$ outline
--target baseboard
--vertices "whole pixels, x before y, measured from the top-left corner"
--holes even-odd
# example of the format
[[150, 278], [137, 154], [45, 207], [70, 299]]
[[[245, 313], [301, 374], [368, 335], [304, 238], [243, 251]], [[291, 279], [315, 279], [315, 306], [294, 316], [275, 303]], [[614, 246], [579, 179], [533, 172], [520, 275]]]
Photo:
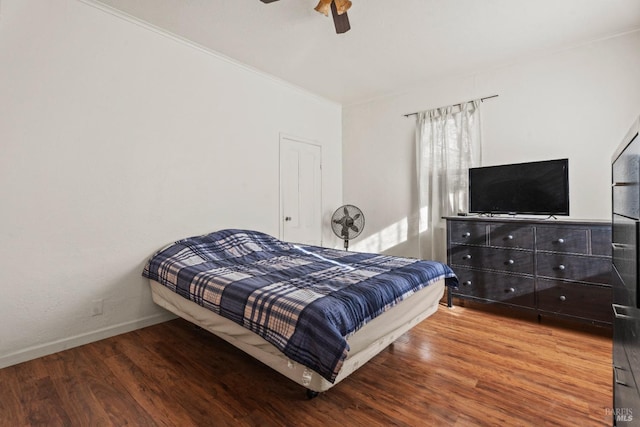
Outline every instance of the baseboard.
[[129, 332], [149, 326], [171, 320], [177, 317], [170, 312], [164, 312], [129, 322], [122, 323], [86, 333], [31, 347], [6, 355], [0, 357], [0, 369], [72, 348], [87, 344], [107, 338]]

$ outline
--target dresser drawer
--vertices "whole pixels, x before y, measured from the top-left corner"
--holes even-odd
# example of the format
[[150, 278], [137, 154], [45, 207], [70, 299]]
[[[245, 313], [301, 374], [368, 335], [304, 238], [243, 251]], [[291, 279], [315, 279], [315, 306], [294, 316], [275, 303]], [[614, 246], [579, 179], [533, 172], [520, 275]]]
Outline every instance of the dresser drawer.
[[636, 306], [636, 293], [635, 289], [631, 289], [625, 286], [625, 284], [618, 271], [615, 265], [612, 269], [611, 284], [613, 291], [613, 303], [623, 306]]
[[614, 412], [613, 417], [614, 421], [613, 425], [621, 427], [626, 426], [633, 426], [638, 425], [633, 421], [637, 420], [637, 413], [640, 413], [640, 392], [637, 385], [631, 377], [630, 368], [630, 362], [626, 362], [621, 366], [617, 364], [613, 364], [613, 394]]
[[479, 223], [463, 221], [452, 221], [448, 224], [449, 228], [449, 238], [450, 242], [485, 246], [487, 243], [487, 226], [483, 223]]
[[580, 281], [592, 283], [600, 283], [609, 284], [611, 280], [611, 260], [607, 258], [601, 258], [571, 255], [561, 254], [547, 254], [539, 253], [537, 256], [537, 274], [544, 277]]
[[450, 248], [449, 264], [470, 268], [496, 270], [514, 273], [529, 274], [533, 274], [533, 264], [534, 255], [532, 251], [513, 249], [480, 247], [461, 245], [455, 245]]
[[636, 138], [618, 158], [612, 163], [612, 174], [613, 212], [633, 218], [640, 218], [640, 139]]
[[591, 253], [594, 255], [611, 257], [612, 253], [612, 228], [610, 224], [606, 226], [594, 227], [591, 231]]
[[[615, 337], [614, 350], [616, 347], [623, 348], [627, 358], [636, 383], [640, 385], [640, 309], [634, 307], [622, 306], [615, 304], [613, 305], [614, 321], [614, 329]], [[614, 364], [617, 362], [614, 357]]]
[[494, 225], [490, 225], [489, 244], [492, 246], [514, 248], [533, 249], [534, 245], [534, 229], [532, 226], [512, 224], [500, 224]]
[[490, 272], [471, 270], [463, 268], [455, 268], [454, 270], [459, 280], [459, 288], [453, 291], [453, 295], [462, 295], [524, 307], [535, 308], [534, 281], [533, 277], [512, 276], [512, 275]]
[[536, 241], [537, 249], [541, 251], [548, 251], [568, 253], [589, 254], [588, 245], [588, 229], [584, 228], [579, 228], [555, 226], [551, 227], [543, 226], [538, 226], [536, 232]]
[[[638, 377], [633, 375], [633, 362], [627, 359], [623, 346], [620, 346], [622, 351], [617, 351], [615, 343], [614, 346], [613, 373], [613, 398], [614, 408], [620, 413], [614, 414], [614, 418], [617, 422], [613, 425], [623, 426], [627, 425], [631, 426], [636, 424], [629, 422], [638, 418], [628, 418], [640, 413], [640, 392], [638, 389]], [[618, 327], [614, 325], [614, 333]]]
[[640, 197], [640, 186], [637, 182], [633, 183], [625, 182], [618, 182], [613, 185], [612, 191], [613, 193], [613, 212], [619, 214], [634, 218], [640, 218], [640, 211], [638, 201]]
[[607, 286], [598, 286], [544, 279], [538, 279], [537, 284], [538, 310], [586, 318], [594, 320], [611, 323], [613, 316], [611, 308], [612, 294], [611, 288]]
[[640, 287], [638, 282], [639, 278], [638, 270], [639, 264], [637, 247], [638, 247], [640, 224], [638, 221], [629, 219], [614, 213], [613, 218], [613, 256], [612, 261], [618, 272], [622, 281], [621, 285], [630, 292], [635, 294]]

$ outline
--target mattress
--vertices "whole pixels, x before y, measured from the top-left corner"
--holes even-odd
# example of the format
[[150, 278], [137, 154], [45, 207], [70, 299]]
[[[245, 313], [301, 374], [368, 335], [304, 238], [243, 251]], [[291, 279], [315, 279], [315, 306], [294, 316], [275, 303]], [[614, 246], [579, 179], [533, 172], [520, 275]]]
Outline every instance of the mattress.
[[288, 378], [314, 392], [323, 392], [336, 385], [392, 343], [400, 336], [437, 311], [440, 300], [444, 294], [445, 280], [442, 279], [418, 291], [372, 320], [347, 338], [350, 350], [333, 384], [313, 370], [291, 360], [275, 347], [255, 333], [185, 298], [154, 280], [150, 280], [153, 302], [184, 319], [203, 328], [257, 359]]

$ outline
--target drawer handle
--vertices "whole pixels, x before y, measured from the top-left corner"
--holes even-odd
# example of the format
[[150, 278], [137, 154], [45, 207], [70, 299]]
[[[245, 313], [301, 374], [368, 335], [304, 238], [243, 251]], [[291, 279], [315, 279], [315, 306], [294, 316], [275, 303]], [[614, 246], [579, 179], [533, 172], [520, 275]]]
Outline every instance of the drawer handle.
[[464, 287], [465, 286], [471, 286], [472, 282], [473, 281], [467, 280], [469, 281], [466, 281], [462, 283]]
[[564, 242], [566, 241], [562, 238], [559, 238], [557, 241], [557, 243], [562, 244], [566, 243]]
[[566, 269], [565, 265], [561, 264], [560, 264], [557, 268], [562, 271]]
[[516, 262], [512, 259], [510, 259], [505, 263], [509, 265], [512, 265]]
[[612, 243], [612, 249], [615, 250], [623, 250], [627, 248], [627, 245], [620, 243], [614, 243], [616, 242]]
[[509, 235], [505, 238], [508, 240], [513, 240], [514, 238], [514, 236], [513, 235]]
[[612, 182], [612, 187], [616, 187], [633, 186], [638, 184], [635, 182], [614, 182], [613, 184]]
[[473, 258], [472, 257], [470, 254], [466, 254], [468, 255], [464, 255], [462, 258], [465, 260], [469, 260]]
[[515, 288], [512, 287], [508, 289], [508, 292], [511, 293], [515, 293], [516, 289], [515, 291]]
[[628, 386], [626, 382], [623, 380], [619, 379], [618, 371], [624, 371], [624, 369], [617, 366], [614, 366], [614, 379], [615, 383], [624, 386]]
[[559, 297], [559, 300], [564, 302], [565, 300], [566, 302], [566, 296], [562, 295]]
[[469, 232], [467, 232], [463, 234], [462, 237], [465, 238], [470, 237], [471, 235], [471, 233]]
[[622, 306], [618, 304], [612, 304], [613, 311], [614, 315], [615, 318], [620, 319], [634, 319], [634, 318], [628, 311], [630, 307], [624, 306]]

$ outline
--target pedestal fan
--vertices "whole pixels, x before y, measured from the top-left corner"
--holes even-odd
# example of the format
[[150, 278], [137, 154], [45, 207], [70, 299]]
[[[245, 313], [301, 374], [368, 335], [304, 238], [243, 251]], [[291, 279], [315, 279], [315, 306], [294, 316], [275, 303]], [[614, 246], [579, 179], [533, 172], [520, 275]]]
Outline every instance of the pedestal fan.
[[353, 239], [361, 233], [364, 227], [365, 221], [364, 215], [358, 207], [351, 205], [343, 205], [334, 212], [331, 219], [331, 224], [333, 232], [340, 238], [344, 239], [344, 246], [345, 250], [348, 250], [349, 240]]

